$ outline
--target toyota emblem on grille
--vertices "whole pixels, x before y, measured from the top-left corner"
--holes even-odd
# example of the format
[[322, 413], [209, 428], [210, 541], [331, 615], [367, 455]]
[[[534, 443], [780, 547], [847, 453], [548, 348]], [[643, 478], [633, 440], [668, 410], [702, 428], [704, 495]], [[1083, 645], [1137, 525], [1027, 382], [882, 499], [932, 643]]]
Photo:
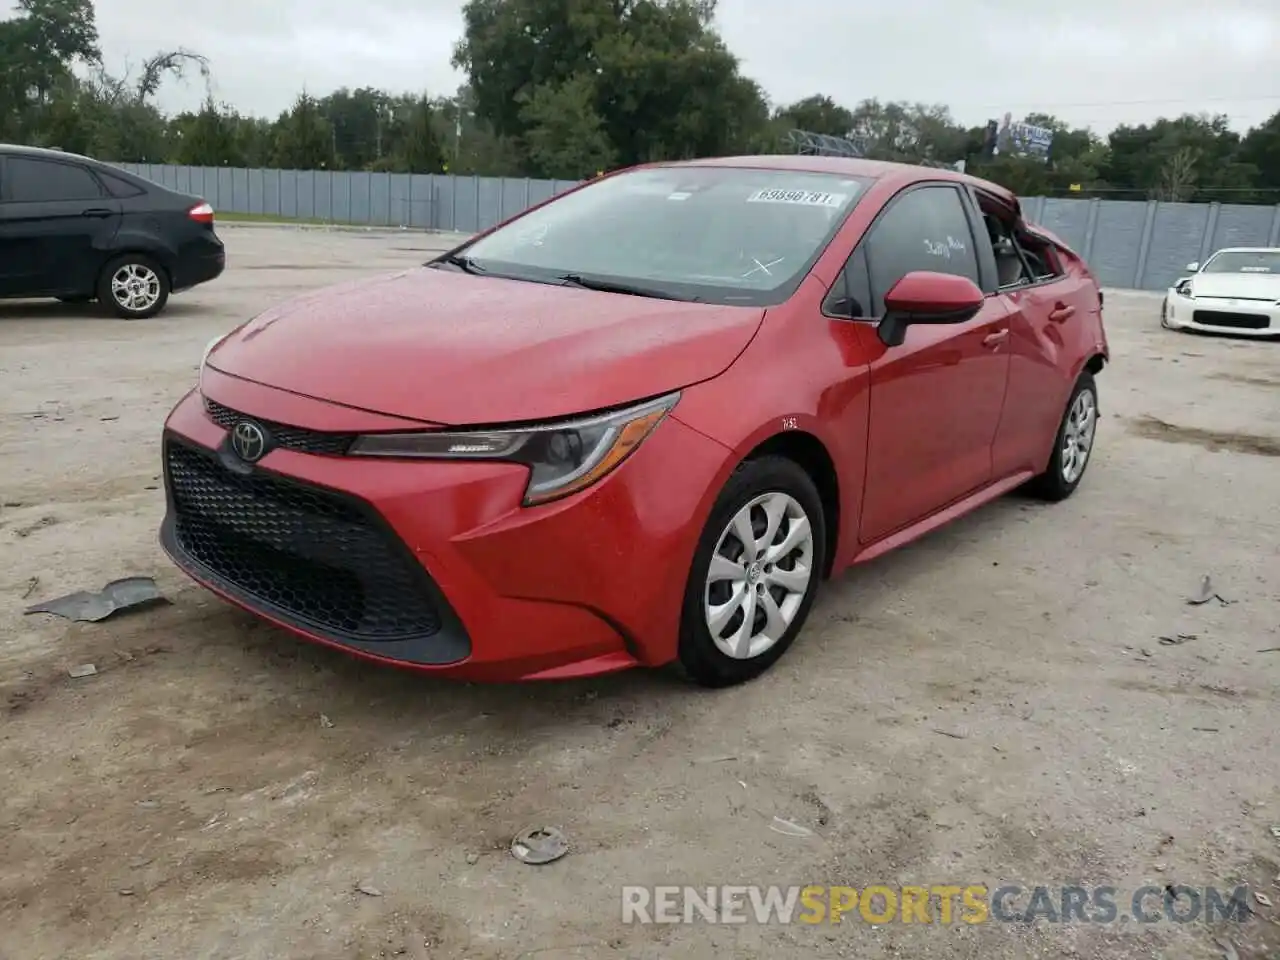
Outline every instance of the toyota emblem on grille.
[[243, 460], [249, 463], [253, 463], [262, 458], [266, 451], [267, 445], [267, 438], [262, 428], [255, 423], [243, 419], [234, 425], [231, 436], [231, 446], [234, 452]]

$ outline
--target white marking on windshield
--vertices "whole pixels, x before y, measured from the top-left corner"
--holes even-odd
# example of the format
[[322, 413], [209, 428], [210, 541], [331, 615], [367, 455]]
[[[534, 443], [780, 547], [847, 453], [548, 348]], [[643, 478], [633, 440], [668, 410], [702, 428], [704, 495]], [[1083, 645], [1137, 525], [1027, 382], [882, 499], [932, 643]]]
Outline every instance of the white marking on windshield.
[[745, 279], [762, 270], [767, 275], [772, 275], [769, 268], [777, 265], [783, 261], [786, 257], [780, 257], [771, 261], [767, 264], [762, 264], [757, 258], [752, 258], [753, 263], [757, 265], [746, 273], [742, 275], [741, 279]]
[[774, 203], [839, 208], [848, 200], [848, 194], [819, 192], [803, 190], [765, 189], [755, 192], [746, 198], [747, 203]]

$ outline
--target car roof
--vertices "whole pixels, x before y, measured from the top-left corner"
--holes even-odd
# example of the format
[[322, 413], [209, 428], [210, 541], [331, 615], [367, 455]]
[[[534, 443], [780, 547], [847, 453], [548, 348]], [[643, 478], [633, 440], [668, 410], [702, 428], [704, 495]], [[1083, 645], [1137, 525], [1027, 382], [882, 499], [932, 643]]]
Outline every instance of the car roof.
[[918, 181], [941, 180], [967, 184], [979, 188], [1011, 206], [1018, 206], [1017, 197], [1006, 188], [986, 180], [946, 168], [937, 168], [903, 163], [844, 157], [797, 155], [753, 155], [701, 159], [655, 164], [655, 166], [733, 167], [833, 174], [877, 180], [891, 181], [894, 186], [903, 186]]
[[61, 150], [24, 145], [0, 143], [0, 153], [41, 158], [58, 159], [69, 159], [92, 163], [100, 163], [92, 158]]

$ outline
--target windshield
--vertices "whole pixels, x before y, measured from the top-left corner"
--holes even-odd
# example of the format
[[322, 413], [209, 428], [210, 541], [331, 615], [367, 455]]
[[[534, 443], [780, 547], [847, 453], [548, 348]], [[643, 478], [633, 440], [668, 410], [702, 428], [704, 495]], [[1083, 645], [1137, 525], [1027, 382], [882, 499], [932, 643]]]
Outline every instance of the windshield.
[[1213, 274], [1227, 273], [1272, 274], [1280, 275], [1280, 250], [1267, 250], [1263, 251], [1232, 251], [1219, 253], [1205, 265], [1202, 272]]
[[714, 167], [658, 167], [618, 174], [566, 195], [497, 230], [458, 252], [472, 271], [527, 280], [632, 288], [631, 292], [679, 299], [746, 305], [772, 305], [784, 301], [795, 290], [871, 181], [847, 176], [775, 170]]

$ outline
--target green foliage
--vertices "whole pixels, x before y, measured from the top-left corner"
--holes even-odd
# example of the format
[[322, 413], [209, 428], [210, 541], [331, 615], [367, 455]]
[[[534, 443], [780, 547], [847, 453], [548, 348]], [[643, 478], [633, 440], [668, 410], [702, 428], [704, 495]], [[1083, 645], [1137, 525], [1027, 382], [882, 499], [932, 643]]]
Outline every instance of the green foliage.
[[965, 128], [941, 105], [870, 100], [844, 105], [821, 93], [773, 108], [713, 28], [715, 0], [467, 0], [463, 8], [464, 34], [452, 58], [468, 80], [452, 97], [398, 94], [371, 88], [339, 89], [319, 98], [304, 93], [276, 119], [245, 116], [207, 96], [200, 110], [166, 118], [152, 104], [159, 86], [196, 68], [209, 90], [209, 65], [200, 54], [181, 48], [149, 56], [135, 78], [113, 76], [102, 68], [92, 0], [17, 0], [16, 16], [0, 22], [0, 141], [46, 145], [120, 161], [515, 176], [526, 175], [573, 179], [633, 163], [732, 154], [786, 152], [788, 132], [796, 129], [860, 139], [871, 158], [917, 163], [956, 164], [1024, 195], [1091, 195], [1115, 198], [1280, 203], [1280, 113], [1242, 137], [1221, 117], [1185, 115], [1117, 129], [1104, 138], [1041, 113], [1024, 120], [1056, 131], [1048, 161], [984, 153], [984, 128]]

